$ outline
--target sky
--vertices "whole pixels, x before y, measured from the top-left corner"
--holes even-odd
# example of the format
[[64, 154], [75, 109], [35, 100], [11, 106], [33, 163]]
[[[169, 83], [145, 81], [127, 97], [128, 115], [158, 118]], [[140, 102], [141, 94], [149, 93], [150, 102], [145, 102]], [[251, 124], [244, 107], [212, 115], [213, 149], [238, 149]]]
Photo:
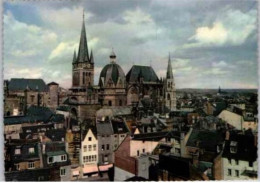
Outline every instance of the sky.
[[55, 81], [65, 88], [71, 87], [72, 75], [72, 61], [74, 49], [77, 53], [83, 17], [83, 8], [85, 13], [85, 21], [89, 50], [93, 49], [95, 64], [95, 84], [97, 84], [100, 72], [104, 66], [110, 62], [109, 57], [112, 47], [117, 56], [117, 62], [123, 69], [126, 74], [134, 64], [139, 65], [151, 65], [159, 77], [165, 77], [169, 53], [170, 52], [176, 88], [230, 88], [258, 88], [257, 33], [257, 2], [252, 0], [246, 1], [235, 0], [231, 1], [215, 0], [172, 0], [108, 0], [60, 1], [15, 1], [4, 2], [4, 78], [42, 78], [47, 83]]

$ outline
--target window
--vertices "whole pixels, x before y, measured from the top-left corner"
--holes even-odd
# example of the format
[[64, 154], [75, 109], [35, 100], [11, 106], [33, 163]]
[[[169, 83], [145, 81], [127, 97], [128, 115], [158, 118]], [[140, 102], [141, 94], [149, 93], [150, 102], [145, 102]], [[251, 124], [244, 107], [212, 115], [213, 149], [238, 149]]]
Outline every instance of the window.
[[107, 162], [108, 160], [108, 156], [106, 154], [104, 157], [104, 162]]
[[93, 151], [96, 151], [96, 144], [94, 144], [93, 147]]
[[66, 161], [67, 159], [66, 160], [66, 155], [61, 155], [61, 161]]
[[239, 165], [239, 160], [236, 160], [236, 165]]
[[176, 154], [180, 154], [180, 149], [179, 148], [175, 148], [175, 152]]
[[35, 152], [33, 147], [31, 148], [29, 148], [29, 154], [34, 154]]
[[109, 149], [109, 145], [108, 143], [106, 147], [107, 149], [108, 151]]
[[239, 170], [235, 170], [236, 174], [236, 177], [239, 177]]
[[15, 168], [15, 170], [20, 170], [20, 168], [19, 164], [14, 164]]
[[145, 149], [143, 149], [143, 153], [145, 153]]
[[232, 176], [232, 170], [230, 169], [228, 169], [228, 175], [231, 176]]
[[92, 137], [90, 137], [89, 136], [88, 141], [92, 141]]
[[92, 151], [92, 145], [88, 145], [88, 151]]
[[228, 159], [230, 165], [231, 163], [232, 165], [232, 160], [230, 159]]
[[251, 161], [249, 161], [249, 167], [253, 167], [253, 162]]
[[117, 138], [117, 135], [114, 135], [115, 138]]
[[141, 155], [140, 154], [139, 150], [137, 150], [137, 156]]
[[65, 176], [66, 174], [66, 169], [65, 168], [61, 168], [60, 171], [60, 176]]
[[103, 146], [101, 148], [103, 152], [105, 149], [105, 145], [101, 145]]
[[15, 153], [16, 155], [20, 155], [21, 153], [21, 149], [15, 149]]
[[89, 161], [89, 160], [88, 156], [83, 156], [83, 162], [85, 163]]
[[34, 162], [28, 162], [28, 169], [34, 169], [35, 167]]
[[124, 135], [121, 135], [121, 137], [124, 137]]
[[119, 100], [119, 106], [122, 106], [122, 102], [123, 101]]
[[84, 152], [87, 152], [87, 145], [84, 145], [83, 148]]
[[48, 163], [53, 163], [53, 157], [49, 157], [48, 159]]
[[111, 106], [112, 106], [112, 101], [108, 101], [108, 105]]

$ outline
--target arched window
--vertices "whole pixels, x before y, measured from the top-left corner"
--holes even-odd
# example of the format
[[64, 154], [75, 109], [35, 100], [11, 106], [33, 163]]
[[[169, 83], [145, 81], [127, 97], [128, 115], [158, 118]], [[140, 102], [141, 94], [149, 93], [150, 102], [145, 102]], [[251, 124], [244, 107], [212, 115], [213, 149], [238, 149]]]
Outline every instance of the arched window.
[[112, 106], [112, 101], [109, 100], [108, 103], [109, 106]]
[[122, 100], [119, 100], [119, 106], [122, 106]]
[[170, 100], [171, 99], [170, 94], [168, 92], [167, 99]]

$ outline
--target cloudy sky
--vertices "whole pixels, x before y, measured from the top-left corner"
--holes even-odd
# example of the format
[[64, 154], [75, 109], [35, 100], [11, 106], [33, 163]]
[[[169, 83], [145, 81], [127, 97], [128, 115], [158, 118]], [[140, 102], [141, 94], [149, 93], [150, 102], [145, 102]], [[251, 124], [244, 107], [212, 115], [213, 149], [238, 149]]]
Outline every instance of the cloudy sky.
[[84, 7], [86, 29], [89, 48], [93, 50], [95, 63], [95, 83], [97, 83], [100, 71], [109, 61], [109, 56], [112, 46], [117, 56], [117, 62], [123, 69], [127, 73], [133, 64], [146, 65], [151, 65], [159, 77], [164, 77], [166, 73], [168, 54], [171, 53], [173, 71], [177, 88], [219, 88], [257, 88], [258, 84], [257, 43], [257, 1], [242, 1], [188, 0], [177, 1], [161, 0], [114, 0], [56, 1], [19, 1], [5, 2], [4, 7], [4, 78], [9, 79], [14, 77], [33, 78], [43, 78], [46, 82], [55, 81], [65, 88], [69, 88], [71, 84], [72, 60], [74, 50], [78, 50], [79, 39], [82, 21], [82, 13]]

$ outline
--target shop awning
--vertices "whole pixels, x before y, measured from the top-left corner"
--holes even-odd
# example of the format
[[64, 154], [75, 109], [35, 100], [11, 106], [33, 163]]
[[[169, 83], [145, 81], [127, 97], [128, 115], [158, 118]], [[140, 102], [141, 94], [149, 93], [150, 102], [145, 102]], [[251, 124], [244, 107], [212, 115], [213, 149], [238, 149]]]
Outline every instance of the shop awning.
[[113, 167], [113, 164], [109, 164], [107, 165], [103, 165], [99, 166], [99, 170], [102, 171], [108, 171], [109, 168]]
[[98, 172], [98, 168], [96, 164], [91, 164], [93, 165], [84, 165], [83, 172], [85, 174]]

